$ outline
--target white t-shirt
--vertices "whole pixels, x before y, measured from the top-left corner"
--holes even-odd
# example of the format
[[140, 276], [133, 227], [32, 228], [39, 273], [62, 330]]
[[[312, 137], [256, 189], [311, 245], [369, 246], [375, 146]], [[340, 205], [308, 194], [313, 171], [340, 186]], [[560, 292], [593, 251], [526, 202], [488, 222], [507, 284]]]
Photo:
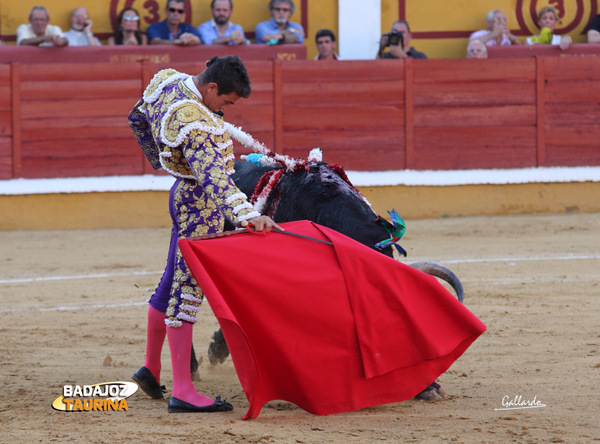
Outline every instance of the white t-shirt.
[[[74, 29], [70, 29], [69, 31], [65, 32], [62, 36], [68, 40], [68, 46], [90, 46], [89, 43], [88, 38], [86, 33], [82, 31], [78, 31]], [[97, 45], [101, 45], [100, 44], [99, 40], [95, 37], [93, 37]]]
[[[27, 39], [33, 38], [37, 37], [33, 29], [31, 24], [21, 24], [17, 29], [17, 45], [20, 45], [22, 40]], [[47, 36], [61, 36], [63, 33], [60, 27], [58, 26], [47, 24], [44, 35]], [[48, 42], [44, 42], [38, 46], [52, 46], [52, 43]]]

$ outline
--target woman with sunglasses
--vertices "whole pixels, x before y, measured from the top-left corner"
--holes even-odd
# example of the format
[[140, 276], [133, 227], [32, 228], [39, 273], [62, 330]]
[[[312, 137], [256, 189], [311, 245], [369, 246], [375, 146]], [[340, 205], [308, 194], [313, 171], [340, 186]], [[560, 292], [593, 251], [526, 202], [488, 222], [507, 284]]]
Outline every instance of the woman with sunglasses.
[[119, 13], [118, 20], [119, 25], [113, 36], [109, 37], [107, 40], [107, 45], [148, 45], [148, 40], [146, 34], [139, 30], [139, 25], [140, 17], [136, 9], [130, 8], [126, 8]]

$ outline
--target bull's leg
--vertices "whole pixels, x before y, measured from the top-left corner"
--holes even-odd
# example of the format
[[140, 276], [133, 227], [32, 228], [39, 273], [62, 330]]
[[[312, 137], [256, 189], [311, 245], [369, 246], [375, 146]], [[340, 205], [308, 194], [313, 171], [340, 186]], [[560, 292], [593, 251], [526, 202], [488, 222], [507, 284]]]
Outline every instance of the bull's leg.
[[427, 388], [417, 395], [416, 394], [415, 399], [429, 401], [435, 401], [449, 398], [449, 396], [441, 387], [438, 383], [434, 382], [427, 387]]
[[192, 343], [190, 362], [190, 369], [191, 377], [193, 381], [198, 381], [200, 380], [199, 371], [199, 363], [196, 357], [195, 351]]
[[224, 362], [229, 355], [229, 350], [227, 345], [223, 334], [221, 328], [212, 335], [213, 341], [209, 346], [208, 351], [209, 362], [213, 365]]

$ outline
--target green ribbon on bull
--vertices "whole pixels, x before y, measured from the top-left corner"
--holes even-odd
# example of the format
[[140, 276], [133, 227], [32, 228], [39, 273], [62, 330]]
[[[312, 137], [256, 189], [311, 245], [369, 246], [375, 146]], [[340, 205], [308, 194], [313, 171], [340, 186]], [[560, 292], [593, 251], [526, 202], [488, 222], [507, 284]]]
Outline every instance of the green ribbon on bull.
[[391, 237], [380, 242], [375, 245], [376, 248], [382, 249], [392, 245], [399, 241], [404, 234], [406, 230], [406, 226], [404, 221], [400, 215], [395, 211], [397, 210], [387, 211], [393, 223], [391, 223], [381, 217], [377, 217], [377, 222], [382, 226], [390, 233]]

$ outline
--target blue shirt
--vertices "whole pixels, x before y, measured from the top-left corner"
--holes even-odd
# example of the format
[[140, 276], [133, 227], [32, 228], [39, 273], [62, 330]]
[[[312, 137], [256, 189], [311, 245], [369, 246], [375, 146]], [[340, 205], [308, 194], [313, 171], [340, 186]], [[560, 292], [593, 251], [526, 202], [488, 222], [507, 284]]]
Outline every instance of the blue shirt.
[[[280, 32], [279, 27], [273, 18], [272, 20], [265, 21], [258, 24], [255, 29], [255, 43], [267, 43], [263, 41], [264, 36], [268, 34], [276, 34]], [[302, 43], [304, 39], [303, 34], [303, 28], [300, 24], [288, 21], [286, 25], [285, 29], [291, 31], [299, 38], [299, 43]], [[302, 33], [293, 32], [300, 29]]]
[[[216, 24], [214, 18], [198, 26], [198, 33], [200, 36], [203, 44], [207, 45], [211, 45], [214, 40], [223, 37], [227, 37], [231, 35], [236, 30], [241, 32], [244, 37], [246, 44], [250, 43], [245, 37], [243, 29], [241, 25], [236, 24], [229, 22], [226, 30], [224, 36], [220, 35]], [[234, 42], [228, 42], [229, 45], [234, 45]]]
[[200, 36], [197, 31], [192, 25], [182, 22], [179, 24], [178, 33], [175, 37], [171, 34], [170, 30], [167, 24], [167, 19], [153, 24], [148, 27], [146, 31], [148, 38], [149, 44], [154, 38], [159, 38], [163, 40], [174, 40], [178, 38], [185, 33], [190, 33], [200, 38]]

